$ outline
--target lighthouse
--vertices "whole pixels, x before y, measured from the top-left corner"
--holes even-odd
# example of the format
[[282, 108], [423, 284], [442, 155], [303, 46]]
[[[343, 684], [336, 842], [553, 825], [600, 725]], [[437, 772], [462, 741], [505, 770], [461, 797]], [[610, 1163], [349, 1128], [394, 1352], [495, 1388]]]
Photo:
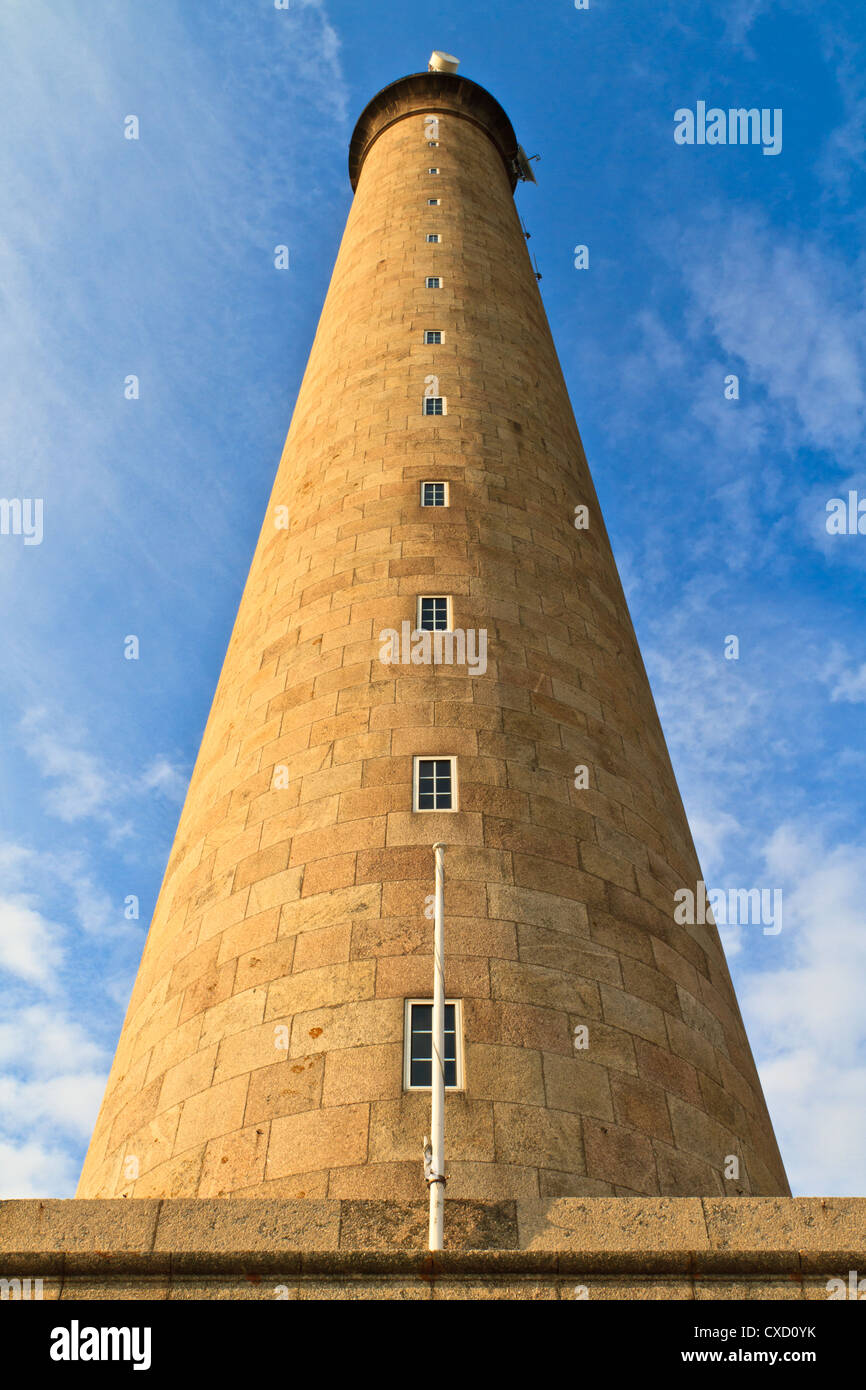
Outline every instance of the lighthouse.
[[433, 845], [444, 844], [445, 1160], [448, 1199], [487, 1202], [567, 1198], [781, 1196], [790, 1192], [715, 923], [676, 921], [677, 896], [703, 879], [513, 197], [532, 170], [503, 107], [447, 55], [435, 54], [429, 68], [386, 85], [360, 113], [348, 151], [353, 202], [223, 665], [78, 1189], [79, 1198], [242, 1198], [422, 1200], [433, 1066]]

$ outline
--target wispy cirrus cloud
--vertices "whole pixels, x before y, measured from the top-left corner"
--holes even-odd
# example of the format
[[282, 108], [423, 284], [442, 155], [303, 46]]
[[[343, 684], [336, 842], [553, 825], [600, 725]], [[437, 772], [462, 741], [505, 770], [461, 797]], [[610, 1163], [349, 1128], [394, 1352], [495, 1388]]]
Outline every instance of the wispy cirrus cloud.
[[188, 769], [159, 753], [138, 775], [126, 769], [111, 769], [103, 753], [94, 751], [86, 746], [86, 735], [80, 723], [43, 705], [27, 710], [19, 723], [19, 737], [23, 748], [48, 786], [45, 795], [45, 805], [50, 814], [67, 823], [92, 820], [105, 824], [116, 840], [133, 834], [129, 812], [131, 804], [138, 793], [154, 793], [172, 802], [182, 801], [189, 779]]
[[25, 750], [49, 785], [45, 800], [51, 813], [67, 823], [94, 818], [109, 822], [116, 828], [111, 806], [118, 800], [118, 787], [97, 756], [80, 746], [80, 731], [61, 732], [56, 716], [43, 706], [26, 711], [20, 723], [20, 736]]
[[832, 643], [822, 678], [829, 688], [831, 701], [857, 704], [866, 702], [866, 662], [852, 663], [849, 655], [839, 643]]
[[41, 1082], [50, 1081], [52, 1076], [63, 1070], [89, 1073], [106, 1065], [106, 1051], [95, 1041], [86, 1022], [63, 1009], [58, 1009], [56, 1001], [32, 1000], [21, 1005], [13, 1018], [7, 1015], [0, 1023], [0, 1064], [4, 1069], [21, 1070], [26, 1068], [30, 1075]]
[[863, 1009], [863, 983], [866, 971], [866, 844], [826, 841], [821, 830], [793, 822], [778, 825], [762, 850], [767, 877], [785, 884], [785, 929], [777, 939], [782, 959], [775, 965], [765, 957], [760, 967], [741, 972], [737, 987], [752, 1044], [763, 1055], [762, 1078], [795, 1190], [804, 1194], [857, 1192], [866, 1137], [866, 1020]]
[[55, 1135], [42, 1142], [28, 1139], [14, 1140], [0, 1136], [0, 1198], [28, 1199], [74, 1193], [80, 1168], [80, 1164], [70, 1149], [59, 1142]]
[[[0, 851], [0, 990], [0, 1179], [4, 1196], [67, 1195], [74, 1187], [143, 941], [148, 905], [156, 892], [260, 516], [290, 414], [292, 381], [303, 365], [350, 193], [345, 176], [349, 102], [338, 31], [323, 0], [293, 0], [288, 10], [232, 0], [201, 13], [170, 0], [138, 8], [98, 2], [87, 11], [68, 0], [34, 0], [0, 10], [0, 45], [8, 59], [0, 96], [0, 122], [11, 135], [0, 147], [4, 215], [0, 238], [0, 282], [7, 333], [0, 344], [0, 495], [44, 498], [43, 545], [24, 548], [16, 537], [0, 538], [0, 723], [8, 733], [0, 775], [0, 805], [12, 811]], [[291, 245], [293, 270], [281, 279], [273, 266], [276, 244]], [[127, 633], [141, 638], [140, 660], [123, 659]], [[124, 139], [126, 115], [139, 118], [139, 140]], [[139, 377], [138, 399], [123, 395], [128, 374]], [[333, 222], [333, 249], [320, 230]]]
[[[849, 451], [861, 440], [866, 422], [866, 307], [862, 281], [854, 270], [807, 236], [783, 235], [755, 211], [730, 211], [721, 230], [716, 209], [705, 225], [681, 238], [690, 331], [695, 337], [709, 331], [732, 362], [743, 364], [751, 386], [758, 386], [777, 413], [778, 424], [794, 415], [784, 434], [792, 446]], [[739, 248], [736, 257], [721, 253], [731, 243]]]
[[177, 765], [164, 756], [158, 756], [143, 772], [140, 781], [141, 788], [145, 791], [155, 790], [172, 801], [181, 801], [185, 795], [189, 780], [189, 770]]
[[56, 971], [64, 955], [60, 943], [61, 929], [23, 900], [0, 895], [0, 971], [50, 990], [56, 985]]

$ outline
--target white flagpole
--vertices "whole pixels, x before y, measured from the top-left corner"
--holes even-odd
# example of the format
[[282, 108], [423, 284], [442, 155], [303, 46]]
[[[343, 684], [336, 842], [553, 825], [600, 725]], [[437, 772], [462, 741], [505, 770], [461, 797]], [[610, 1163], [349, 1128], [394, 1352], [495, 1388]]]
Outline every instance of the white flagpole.
[[434, 968], [432, 1026], [431, 1141], [425, 1140], [425, 1170], [430, 1196], [429, 1223], [429, 1250], [436, 1251], [443, 1249], [445, 1169], [444, 1146], [445, 1127], [444, 1120], [445, 1086], [444, 1062], [445, 1004], [444, 963], [444, 860], [445, 844], [438, 843], [433, 846], [435, 859], [434, 934]]

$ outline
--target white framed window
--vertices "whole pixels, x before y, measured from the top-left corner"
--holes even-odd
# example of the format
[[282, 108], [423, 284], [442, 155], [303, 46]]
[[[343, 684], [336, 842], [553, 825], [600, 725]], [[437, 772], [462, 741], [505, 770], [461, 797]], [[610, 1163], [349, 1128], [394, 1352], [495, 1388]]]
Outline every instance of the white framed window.
[[457, 810], [457, 781], [456, 756], [416, 756], [413, 760], [413, 810], [417, 812], [452, 812]]
[[425, 283], [425, 287], [429, 289], [438, 289], [442, 287], [442, 281], [441, 277], [435, 276], [427, 276]]
[[428, 146], [432, 148], [434, 147], [438, 147], [440, 142], [437, 140], [428, 140]]
[[428, 198], [427, 203], [428, 206], [439, 206], [442, 201], [438, 198]]
[[429, 396], [424, 398], [423, 403], [423, 414], [426, 416], [441, 416], [447, 414], [447, 398], [439, 396]]
[[441, 236], [437, 233], [426, 233], [426, 242], [429, 244], [437, 244], [441, 242]]
[[448, 481], [422, 481], [421, 486], [421, 507], [446, 507], [450, 505]]
[[424, 330], [424, 344], [441, 344], [443, 341], [443, 332], [440, 330]]
[[439, 167], [428, 167], [428, 175], [439, 175]]
[[[432, 1045], [432, 1014], [433, 1004], [431, 999], [406, 999], [404, 1014], [404, 1090], [429, 1090], [432, 1085], [433, 1052]], [[445, 999], [444, 1059], [445, 1090], [462, 1090], [465, 1084], [464, 1075], [463, 1021], [462, 999]]]
[[419, 595], [417, 601], [416, 627], [419, 631], [453, 631], [452, 610], [452, 600], [450, 595]]

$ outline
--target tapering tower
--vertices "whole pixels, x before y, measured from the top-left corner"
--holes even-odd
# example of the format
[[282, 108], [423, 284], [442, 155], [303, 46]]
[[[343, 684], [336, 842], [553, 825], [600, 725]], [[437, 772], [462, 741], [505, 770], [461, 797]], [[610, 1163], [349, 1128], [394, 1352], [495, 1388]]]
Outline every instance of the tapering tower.
[[355, 197], [180, 822], [79, 1188], [79, 1195], [424, 1198], [421, 1149], [428, 1118], [434, 841], [446, 842], [446, 962], [451, 1084], [446, 1105], [449, 1197], [485, 1198], [648, 1194], [786, 1194], [787, 1182], [715, 926], [677, 924], [673, 894], [702, 877], [512, 196], [526, 165], [507, 116], [492, 96], [445, 65], [386, 86], [361, 113], [350, 147]]

